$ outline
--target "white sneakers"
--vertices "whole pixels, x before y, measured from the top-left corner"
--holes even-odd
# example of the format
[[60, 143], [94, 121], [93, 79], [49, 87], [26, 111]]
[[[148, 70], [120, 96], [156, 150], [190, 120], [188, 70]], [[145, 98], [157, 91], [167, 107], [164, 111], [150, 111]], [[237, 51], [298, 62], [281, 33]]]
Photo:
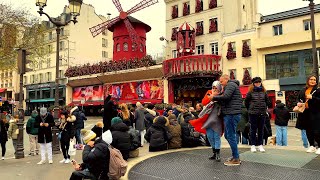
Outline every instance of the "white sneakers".
[[2, 157], [2, 161], [3, 160], [6, 158]]
[[45, 164], [45, 160], [41, 160], [41, 161], [36, 164], [40, 165]]
[[64, 160], [59, 161], [59, 163], [65, 163], [66, 159], [62, 159]]
[[319, 147], [315, 153], [318, 155], [320, 155], [320, 149]]
[[[314, 146], [310, 146], [307, 150], [306, 152], [309, 153], [313, 153], [317, 151], [317, 150]], [[320, 151], [319, 152], [320, 154]]]
[[53, 160], [49, 160], [49, 164], [53, 164]]
[[67, 164], [68, 164], [72, 161], [70, 159], [66, 159], [64, 163]]
[[[253, 144], [251, 147], [251, 152], [255, 153], [256, 152], [257, 152], [256, 148]], [[261, 152], [265, 152], [265, 150], [261, 144], [258, 148], [259, 151]]]

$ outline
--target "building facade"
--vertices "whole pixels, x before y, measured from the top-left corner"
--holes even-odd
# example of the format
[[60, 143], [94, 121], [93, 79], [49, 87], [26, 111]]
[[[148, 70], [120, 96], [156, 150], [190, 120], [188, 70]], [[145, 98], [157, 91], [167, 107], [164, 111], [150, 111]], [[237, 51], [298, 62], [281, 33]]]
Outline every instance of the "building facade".
[[[80, 16], [77, 17], [78, 23], [74, 24], [72, 22], [61, 29], [59, 47], [59, 53], [60, 57], [59, 62], [59, 85], [60, 83], [59, 92], [59, 105], [65, 105], [66, 97], [66, 85], [69, 80], [64, 76], [66, 69], [70, 66], [80, 66], [88, 63], [92, 64], [103, 61], [109, 61], [112, 57], [112, 33], [106, 31], [97, 37], [93, 38], [89, 30], [89, 28], [97, 24], [107, 21], [107, 18], [96, 14], [93, 6], [88, 4], [83, 4], [81, 8]], [[43, 50], [46, 51], [46, 55], [38, 58], [37, 63], [33, 63], [31, 67], [34, 71], [28, 72], [24, 75], [25, 95], [26, 110], [29, 112], [35, 109], [38, 109], [43, 106], [49, 107], [54, 104], [54, 100], [55, 88], [54, 84], [56, 75], [55, 73], [56, 55], [56, 28], [51, 22], [47, 21], [43, 22], [46, 27], [46, 34], [44, 38]], [[68, 21], [71, 17], [67, 12], [67, 9], [65, 6], [63, 13], [58, 18]]]

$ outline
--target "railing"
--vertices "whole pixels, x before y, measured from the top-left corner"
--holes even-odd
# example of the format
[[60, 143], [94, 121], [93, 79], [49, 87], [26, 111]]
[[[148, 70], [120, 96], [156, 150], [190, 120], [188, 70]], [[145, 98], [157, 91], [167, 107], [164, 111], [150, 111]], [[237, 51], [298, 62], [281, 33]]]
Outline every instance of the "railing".
[[289, 122], [294, 122], [295, 123], [296, 122], [298, 117], [298, 113], [294, 112], [290, 112], [290, 117]]

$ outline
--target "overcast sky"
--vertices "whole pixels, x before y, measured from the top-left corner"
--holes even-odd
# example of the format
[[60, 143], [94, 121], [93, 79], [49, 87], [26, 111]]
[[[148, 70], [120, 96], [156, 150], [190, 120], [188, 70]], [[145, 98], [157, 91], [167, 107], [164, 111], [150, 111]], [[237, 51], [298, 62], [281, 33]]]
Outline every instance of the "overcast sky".
[[[159, 54], [163, 52], [163, 48], [164, 42], [159, 41], [159, 37], [165, 36], [165, 5], [164, 0], [159, 0], [159, 3], [145, 9], [139, 12], [133, 14], [134, 17], [150, 25], [152, 29], [147, 35], [147, 50], [148, 54], [154, 55]], [[301, 0], [258, 0], [258, 12], [262, 14], [262, 15], [266, 15], [288, 10], [303, 7], [308, 6], [309, 2]], [[96, 13], [107, 16], [106, 13], [112, 13], [111, 18], [118, 16], [117, 10], [111, 0], [83, 0], [84, 3], [91, 4], [95, 7]], [[45, 7], [45, 11], [52, 16], [58, 16], [62, 11], [64, 6], [68, 4], [68, 0], [47, 0], [47, 7]], [[13, 5], [17, 8], [26, 8], [38, 16], [37, 11], [38, 9], [35, 5], [36, 0], [0, 0], [0, 2], [8, 3]], [[120, 0], [122, 6], [125, 11], [129, 9], [136, 4], [142, 0]], [[320, 4], [320, 0], [313, 1], [317, 4]], [[48, 20], [44, 18], [43, 20]]]

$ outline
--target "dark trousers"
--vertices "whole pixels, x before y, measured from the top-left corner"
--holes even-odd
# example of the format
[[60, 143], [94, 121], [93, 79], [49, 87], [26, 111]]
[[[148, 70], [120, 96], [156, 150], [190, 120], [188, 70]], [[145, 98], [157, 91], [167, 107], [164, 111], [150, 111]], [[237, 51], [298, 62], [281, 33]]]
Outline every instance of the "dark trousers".
[[82, 144], [81, 135], [81, 129], [76, 129], [76, 133], [75, 136], [76, 140], [76, 144]]
[[4, 157], [6, 152], [6, 141], [2, 142], [1, 143], [2, 153], [2, 157]]
[[68, 154], [70, 143], [70, 141], [64, 142], [65, 141], [60, 141], [61, 145], [61, 149], [64, 157], [64, 159], [70, 159], [70, 155]]
[[[266, 118], [265, 115], [257, 115], [251, 114], [249, 115], [250, 125], [251, 123], [250, 132], [250, 138], [252, 145], [257, 145], [255, 146], [263, 145], [263, 136], [264, 132], [265, 118]], [[256, 141], [256, 136], [258, 130], [258, 138]]]
[[79, 180], [88, 179], [95, 180], [97, 179], [92, 173], [87, 170], [83, 170], [81, 171], [74, 171], [71, 176], [70, 179], [71, 180]]

